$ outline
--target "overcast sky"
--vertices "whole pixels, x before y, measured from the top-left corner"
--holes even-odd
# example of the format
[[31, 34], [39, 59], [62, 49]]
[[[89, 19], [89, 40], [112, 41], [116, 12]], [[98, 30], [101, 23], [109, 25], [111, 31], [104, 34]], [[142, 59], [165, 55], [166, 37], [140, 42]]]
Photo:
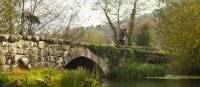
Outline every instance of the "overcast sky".
[[[80, 19], [79, 24], [83, 26], [86, 26], [97, 25], [105, 23], [106, 19], [104, 13], [100, 10], [92, 10], [93, 7], [94, 9], [95, 3], [98, 0], [87, 0], [87, 1], [81, 10], [80, 15], [79, 13]], [[61, 7], [62, 8], [64, 6], [71, 6], [74, 1], [75, 0], [55, 0], [57, 1], [53, 3], [55, 4], [56, 2], [58, 5], [58, 7], [56, 7], [52, 4], [47, 6], [49, 6], [53, 8], [57, 8]], [[156, 4], [155, 0], [145, 0], [143, 1], [147, 1], [148, 7], [147, 5], [148, 9], [143, 10], [141, 15], [147, 13], [151, 12], [156, 8]], [[65, 13], [64, 14], [66, 15], [70, 12], [66, 9]], [[51, 1], [47, 0], [43, 0], [47, 3], [51, 3]], [[27, 3], [26, 6], [27, 4], [27, 9], [31, 3]], [[140, 6], [143, 7], [145, 6]], [[68, 22], [64, 23], [65, 24]], [[79, 0], [81, 1], [83, 0]], [[127, 10], [128, 12], [128, 9]]]
[[[92, 10], [92, 6], [93, 7], [96, 0], [86, 0], [88, 1], [84, 7], [83, 8], [83, 9], [80, 14], [82, 16], [80, 17], [84, 17], [81, 19], [88, 19], [86, 22], [85, 20], [83, 24], [82, 22], [82, 25], [87, 26], [93, 25], [97, 25], [100, 24], [105, 23], [105, 17], [102, 11]], [[156, 8], [156, 4], [155, 0], [146, 0], [149, 2], [146, 4], [150, 5], [147, 7], [149, 8], [145, 10], [144, 9], [143, 14], [151, 12]]]

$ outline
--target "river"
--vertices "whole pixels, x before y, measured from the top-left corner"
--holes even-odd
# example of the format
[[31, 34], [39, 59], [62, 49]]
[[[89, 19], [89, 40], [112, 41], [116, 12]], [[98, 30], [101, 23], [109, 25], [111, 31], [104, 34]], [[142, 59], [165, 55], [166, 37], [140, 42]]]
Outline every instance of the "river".
[[148, 79], [150, 80], [137, 80], [128, 82], [126, 81], [106, 81], [102, 83], [101, 87], [200, 87], [200, 80], [164, 80], [158, 79], [160, 80], [156, 79], [158, 80], [152, 79]]

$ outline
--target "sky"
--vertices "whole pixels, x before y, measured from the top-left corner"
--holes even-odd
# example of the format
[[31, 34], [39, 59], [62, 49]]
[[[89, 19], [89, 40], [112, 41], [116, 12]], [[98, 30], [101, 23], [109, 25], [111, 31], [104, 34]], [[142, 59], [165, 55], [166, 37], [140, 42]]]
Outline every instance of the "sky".
[[[80, 17], [81, 16], [83, 20], [87, 19], [86, 21], [82, 21], [84, 22], [80, 24], [82, 25], [85, 26], [97, 25], [105, 23], [105, 16], [102, 11], [98, 10], [92, 10], [93, 7], [95, 2], [97, 1], [95, 0], [87, 0], [87, 1], [86, 5], [85, 5], [80, 13]], [[148, 7], [148, 9], [144, 10], [141, 15], [143, 15], [143, 14], [152, 12], [156, 7], [155, 3], [156, 4], [155, 0], [146, 0], [149, 2], [146, 4], [150, 5]]]
[[[85, 26], [86, 27], [94, 25], [95, 26], [100, 24], [104, 24], [106, 21], [105, 15], [102, 10], [93, 10], [91, 9], [95, 7], [95, 2], [98, 0], [87, 0], [87, 1], [83, 6], [79, 14], [80, 20], [78, 24], [81, 26]], [[155, 2], [156, 4], [155, 0], [145, 0], [143, 1], [147, 1], [148, 7], [147, 5], [148, 9], [142, 10], [141, 14], [139, 15], [142, 15], [146, 13], [152, 12], [156, 7]], [[58, 5], [58, 9], [60, 6], [62, 9], [62, 6], [68, 6], [72, 5], [72, 3], [76, 0], [56, 0], [56, 4], [57, 2], [59, 6]], [[67, 9], [65, 14], [66, 16], [69, 12]], [[44, 1], [50, 3], [50, 1], [48, 0], [46, 0]], [[27, 8], [30, 4], [31, 3], [27, 3]], [[127, 8], [125, 9], [124, 10], [128, 9], [129, 11], [130, 9], [130, 8]], [[55, 6], [53, 5], [49, 5], [53, 7]], [[145, 6], [140, 6], [143, 7]], [[81, 1], [83, 0], [79, 0]], [[63, 4], [60, 4], [61, 3]]]

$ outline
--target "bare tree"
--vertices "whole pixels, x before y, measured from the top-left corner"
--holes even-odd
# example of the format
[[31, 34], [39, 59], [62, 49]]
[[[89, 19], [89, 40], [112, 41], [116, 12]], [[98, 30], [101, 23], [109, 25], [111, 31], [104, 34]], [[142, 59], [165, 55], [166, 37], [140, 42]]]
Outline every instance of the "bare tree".
[[21, 25], [19, 30], [19, 34], [23, 34], [24, 28], [24, 17], [25, 19], [24, 14], [25, 8], [24, 10], [25, 6], [25, 0], [22, 0], [21, 15]]
[[[47, 28], [46, 26], [51, 24], [52, 25], [51, 23], [55, 23], [56, 24], [57, 19], [62, 15], [66, 7], [67, 6], [63, 6], [59, 7], [61, 3], [56, 3], [57, 0], [50, 0], [52, 1], [46, 0], [33, 0], [29, 1], [23, 1], [22, 10], [22, 16], [21, 21], [22, 21], [21, 23], [23, 31], [27, 33], [29, 35], [34, 35], [38, 33], [42, 33], [41, 32], [46, 30], [50, 28]], [[24, 22], [26, 22], [27, 26], [25, 27], [22, 26], [24, 26]], [[27, 17], [27, 13], [29, 14]], [[24, 29], [23, 28], [26, 28], [26, 30]], [[27, 21], [25, 20], [26, 18], [27, 20]], [[33, 20], [34, 19], [36, 20]]]
[[128, 46], [132, 46], [135, 39], [134, 37], [136, 37], [132, 34], [134, 34], [136, 23], [136, 16], [141, 14], [145, 12], [145, 10], [149, 10], [147, 9], [151, 6], [146, 3], [149, 1], [143, 0], [129, 0], [128, 2], [130, 6], [131, 10], [130, 11], [129, 22], [128, 37], [127, 35], [128, 39], [127, 37], [128, 41]]
[[[121, 26], [121, 22], [125, 20], [124, 18], [127, 16], [128, 16], [128, 23], [129, 21], [128, 26], [129, 24], [128, 33], [128, 44], [129, 46], [133, 45], [134, 37], [133, 33], [134, 31], [135, 25], [136, 15], [140, 14], [140, 11], [144, 11], [146, 2], [145, 0], [98, 0], [96, 3], [96, 4], [98, 7], [98, 9], [95, 8], [95, 10], [99, 10], [99, 7], [101, 11], [102, 9], [104, 13], [109, 25], [111, 28], [113, 32], [114, 36], [113, 35], [116, 44], [118, 44], [118, 32], [117, 32], [118, 30]], [[114, 23], [116, 23], [117, 21], [117, 28]], [[122, 15], [123, 13], [123, 17]]]
[[68, 9], [70, 10], [68, 10], [70, 14], [65, 16], [68, 16], [65, 18], [69, 18], [65, 21], [67, 21], [67, 25], [65, 25], [65, 27], [64, 30], [65, 28], [62, 38], [69, 39], [71, 38], [72, 32], [71, 30], [70, 32], [71, 25], [72, 27], [74, 23], [78, 21], [79, 21], [79, 14], [83, 7], [86, 3], [87, 0], [75, 0], [72, 2], [72, 6]]
[[[122, 0], [99, 0], [96, 2], [96, 6], [98, 7], [92, 9], [97, 10], [102, 10], [104, 13], [108, 23], [111, 29], [112, 29], [114, 41], [117, 45], [118, 43], [118, 37], [119, 39], [118, 34], [118, 30], [120, 27], [121, 22], [119, 21], [121, 21], [120, 18], [120, 13], [122, 4]], [[114, 22], [111, 20], [115, 20], [113, 19], [117, 18], [117, 26], [115, 26]]]
[[135, 21], [137, 9], [138, 3], [139, 0], [134, 0], [132, 9], [130, 17], [129, 26], [128, 37], [127, 35], [128, 39], [128, 46], [134, 45], [133, 44], [133, 39], [134, 35], [133, 37], [133, 32], [135, 28]]

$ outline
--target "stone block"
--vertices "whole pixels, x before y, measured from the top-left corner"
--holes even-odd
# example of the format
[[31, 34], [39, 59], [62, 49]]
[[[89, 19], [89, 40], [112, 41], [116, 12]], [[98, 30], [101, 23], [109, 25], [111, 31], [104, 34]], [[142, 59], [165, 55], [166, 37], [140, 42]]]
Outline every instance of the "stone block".
[[12, 54], [17, 54], [17, 48], [12, 48], [10, 52]]
[[13, 64], [17, 64], [19, 59], [20, 59], [24, 56], [20, 55], [15, 55], [13, 60], [12, 61]]
[[38, 48], [42, 49], [45, 48], [46, 43], [43, 41], [39, 41], [38, 44]]
[[64, 56], [67, 56], [69, 53], [69, 51], [64, 51]]
[[3, 55], [7, 54], [9, 52], [9, 48], [7, 47], [1, 47], [0, 50], [0, 54]]
[[58, 50], [57, 52], [56, 50], [55, 56], [60, 57], [64, 56], [64, 51]]
[[29, 59], [25, 57], [23, 57], [19, 59], [20, 63], [23, 63], [23, 65], [29, 65]]
[[0, 37], [0, 41], [7, 41], [9, 37], [9, 35], [7, 34], [1, 34]]
[[33, 38], [31, 36], [25, 35], [21, 37], [23, 38], [21, 39], [27, 40], [31, 40]]
[[19, 41], [20, 37], [19, 39], [18, 37], [14, 35], [10, 35], [8, 39], [9, 42], [13, 43]]
[[40, 37], [40, 41], [46, 41], [46, 37], [42, 36]]
[[29, 42], [29, 47], [37, 47], [37, 43], [33, 42]]
[[35, 42], [39, 42], [40, 38], [39, 36], [32, 36], [31, 40]]
[[22, 42], [18, 42], [16, 43], [15, 43], [17, 48], [22, 48], [23, 46], [22, 47]]
[[49, 56], [49, 61], [52, 62], [56, 62], [55, 57], [53, 56]]
[[4, 47], [8, 47], [8, 42], [3, 41], [2, 43], [1, 41], [1, 46]]
[[3, 70], [6, 71], [10, 69], [11, 68], [10, 65], [3, 65]]
[[42, 49], [41, 51], [40, 49], [40, 55], [41, 57], [45, 57], [48, 56], [48, 52], [46, 50]]
[[63, 44], [67, 44], [68, 45], [72, 43], [72, 41], [68, 40], [63, 40]]
[[1, 64], [4, 64], [2, 65], [6, 64], [6, 57], [2, 55], [0, 55], [0, 60]]

